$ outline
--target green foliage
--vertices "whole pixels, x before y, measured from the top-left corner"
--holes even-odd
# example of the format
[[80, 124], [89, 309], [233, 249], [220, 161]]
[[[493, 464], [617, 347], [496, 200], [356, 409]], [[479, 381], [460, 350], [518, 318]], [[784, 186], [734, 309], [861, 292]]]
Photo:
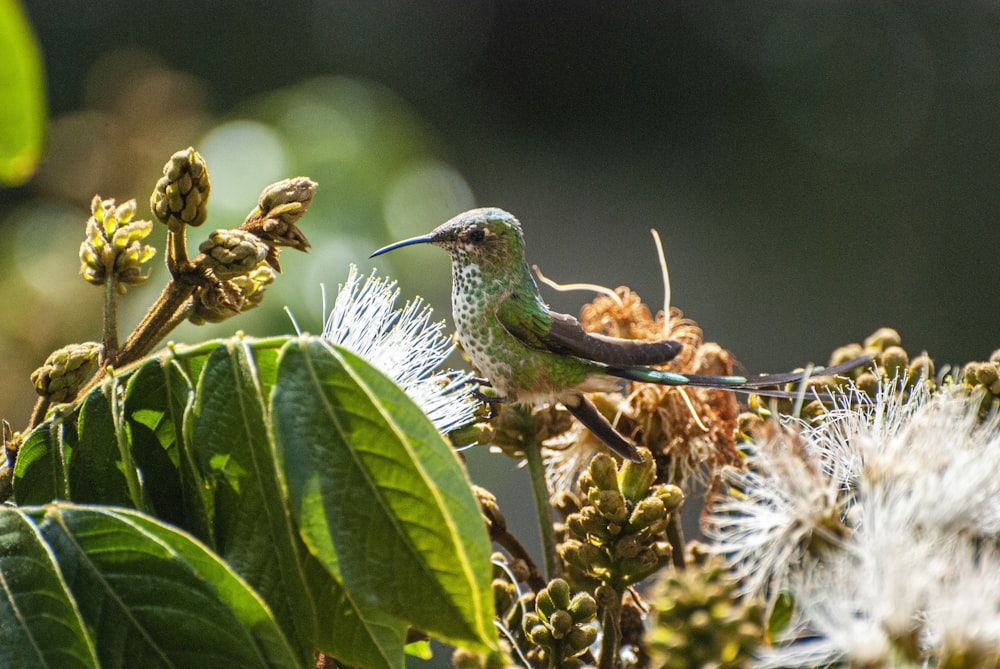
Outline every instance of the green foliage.
[[26, 182], [34, 172], [41, 153], [46, 118], [42, 60], [39, 48], [18, 0], [0, 0], [0, 50], [4, 55], [0, 60], [0, 90], [4, 90], [4, 102], [0, 107], [0, 185], [14, 186]]
[[[0, 519], [0, 570], [9, 581], [0, 604], [17, 623], [0, 631], [4, 666], [190, 666], [210, 661], [216, 666], [307, 666], [318, 649], [349, 665], [402, 667], [408, 626], [480, 651], [494, 648], [488, 538], [465, 472], [451, 448], [407, 395], [365, 361], [320, 339], [303, 337], [256, 340], [237, 338], [166, 351], [105, 379], [75, 403], [41, 423], [26, 438], [15, 470], [14, 489], [19, 508], [5, 508]], [[54, 624], [66, 639], [56, 651], [48, 637]]]

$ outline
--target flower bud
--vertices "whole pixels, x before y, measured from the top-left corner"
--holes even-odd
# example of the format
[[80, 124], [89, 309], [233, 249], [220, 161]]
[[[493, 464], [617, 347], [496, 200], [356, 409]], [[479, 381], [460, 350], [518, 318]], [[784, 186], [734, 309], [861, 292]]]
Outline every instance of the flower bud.
[[891, 346], [899, 346], [901, 343], [901, 338], [899, 334], [895, 329], [884, 327], [878, 329], [871, 335], [864, 340], [864, 349], [869, 352], [879, 353]]
[[268, 246], [253, 234], [237, 229], [221, 229], [213, 232], [207, 240], [201, 243], [199, 250], [203, 255], [194, 261], [206, 269], [211, 270], [217, 278], [224, 280], [251, 272], [264, 260], [268, 252]]
[[603, 452], [594, 456], [588, 468], [591, 478], [598, 489], [602, 490], [619, 491], [617, 473], [618, 475], [617, 464], [613, 457]]
[[43, 365], [32, 373], [31, 379], [39, 395], [57, 403], [72, 400], [94, 369], [102, 349], [101, 343], [93, 342], [86, 342], [78, 344], [72, 344], [59, 349], [50, 354]]
[[553, 601], [548, 589], [543, 589], [536, 595], [535, 604], [536, 611], [543, 621], [549, 621], [552, 615], [557, 609], [556, 605]]
[[830, 366], [849, 361], [864, 355], [864, 347], [857, 343], [853, 343], [835, 349], [831, 355], [829, 361]]
[[654, 488], [653, 494], [663, 501], [664, 507], [667, 512], [671, 512], [679, 508], [683, 504], [685, 497], [683, 491], [678, 486], [671, 484], [660, 484]]
[[549, 628], [543, 624], [538, 624], [533, 627], [525, 629], [526, 635], [531, 643], [541, 646], [551, 646], [554, 640], [553, 635]]
[[568, 608], [570, 601], [569, 585], [566, 581], [560, 578], [555, 578], [547, 585], [546, 590], [549, 594], [554, 605], [558, 609], [564, 609]]
[[879, 356], [879, 361], [881, 365], [885, 370], [887, 376], [891, 378], [903, 373], [906, 369], [909, 363], [908, 356], [905, 350], [899, 346], [888, 346]]
[[163, 175], [156, 184], [150, 200], [151, 209], [158, 220], [174, 229], [179, 229], [181, 225], [200, 226], [207, 219], [207, 203], [211, 188], [207, 167], [201, 155], [190, 146], [186, 150], [175, 152], [164, 166]]
[[629, 522], [634, 531], [639, 531], [657, 522], [662, 521], [667, 517], [667, 511], [663, 499], [657, 496], [653, 496], [644, 498], [637, 504], [630, 517]]
[[656, 477], [655, 464], [648, 452], [640, 451], [644, 458], [642, 462], [626, 461], [619, 472], [620, 490], [628, 500], [634, 503], [643, 498]]
[[561, 639], [572, 629], [574, 624], [572, 616], [565, 610], [562, 609], [554, 611], [549, 621], [553, 637], [557, 639]]
[[624, 496], [617, 490], [601, 490], [599, 491], [591, 491], [592, 502], [602, 516], [612, 523], [622, 525], [628, 516], [628, 511]]
[[124, 284], [137, 284], [146, 280], [149, 275], [143, 272], [141, 266], [155, 254], [154, 248], [141, 242], [152, 230], [152, 223], [144, 220], [132, 220], [136, 210], [135, 200], [130, 200], [116, 207], [114, 199], [103, 200], [96, 195], [91, 202], [91, 214], [86, 227], [86, 237], [80, 248], [81, 272], [87, 281], [96, 285], [103, 285], [109, 276], [114, 276], [119, 284], [119, 290], [124, 293]]
[[589, 622], [595, 619], [597, 611], [597, 604], [593, 597], [587, 592], [579, 592], [571, 600], [567, 608], [575, 623], [584, 623]]

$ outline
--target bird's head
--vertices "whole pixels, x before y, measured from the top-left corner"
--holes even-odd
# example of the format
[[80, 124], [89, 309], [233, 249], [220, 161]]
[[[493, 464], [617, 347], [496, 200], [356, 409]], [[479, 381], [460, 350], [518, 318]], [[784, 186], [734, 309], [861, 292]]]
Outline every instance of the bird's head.
[[371, 257], [408, 245], [427, 243], [441, 247], [448, 251], [454, 260], [473, 263], [482, 266], [509, 266], [514, 263], [523, 264], [524, 240], [520, 224], [514, 216], [500, 208], [479, 208], [462, 213], [441, 225], [426, 235], [403, 240], [389, 245], [374, 252]]

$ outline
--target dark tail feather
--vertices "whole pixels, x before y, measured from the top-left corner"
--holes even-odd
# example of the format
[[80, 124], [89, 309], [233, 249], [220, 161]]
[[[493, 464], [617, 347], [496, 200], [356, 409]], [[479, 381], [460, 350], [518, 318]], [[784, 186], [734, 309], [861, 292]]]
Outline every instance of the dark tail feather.
[[800, 392], [774, 389], [768, 387], [803, 381], [814, 376], [835, 375], [870, 364], [874, 360], [869, 356], [861, 356], [848, 361], [828, 367], [814, 367], [808, 374], [804, 371], [773, 374], [763, 374], [750, 377], [734, 376], [722, 376], [673, 373], [646, 367], [606, 368], [610, 375], [628, 380], [669, 385], [711, 388], [756, 394], [764, 396], [782, 398], [797, 398]]
[[615, 429], [607, 419], [597, 409], [586, 396], [578, 395], [578, 402], [574, 405], [565, 401], [563, 403], [570, 412], [586, 427], [606, 445], [624, 458], [637, 462], [642, 462], [642, 458], [639, 454], [635, 446], [619, 433]]

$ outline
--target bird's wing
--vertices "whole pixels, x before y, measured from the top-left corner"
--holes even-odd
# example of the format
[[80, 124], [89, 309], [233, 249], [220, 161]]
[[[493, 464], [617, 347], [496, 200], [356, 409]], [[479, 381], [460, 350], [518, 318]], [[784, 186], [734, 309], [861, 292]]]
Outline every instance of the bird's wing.
[[497, 313], [498, 320], [509, 333], [531, 348], [566, 355], [570, 355], [614, 366], [645, 365], [659, 364], [673, 359], [681, 350], [683, 344], [673, 340], [647, 341], [623, 339], [586, 332], [577, 319], [571, 316], [551, 311], [535, 295], [515, 293], [502, 303]]

